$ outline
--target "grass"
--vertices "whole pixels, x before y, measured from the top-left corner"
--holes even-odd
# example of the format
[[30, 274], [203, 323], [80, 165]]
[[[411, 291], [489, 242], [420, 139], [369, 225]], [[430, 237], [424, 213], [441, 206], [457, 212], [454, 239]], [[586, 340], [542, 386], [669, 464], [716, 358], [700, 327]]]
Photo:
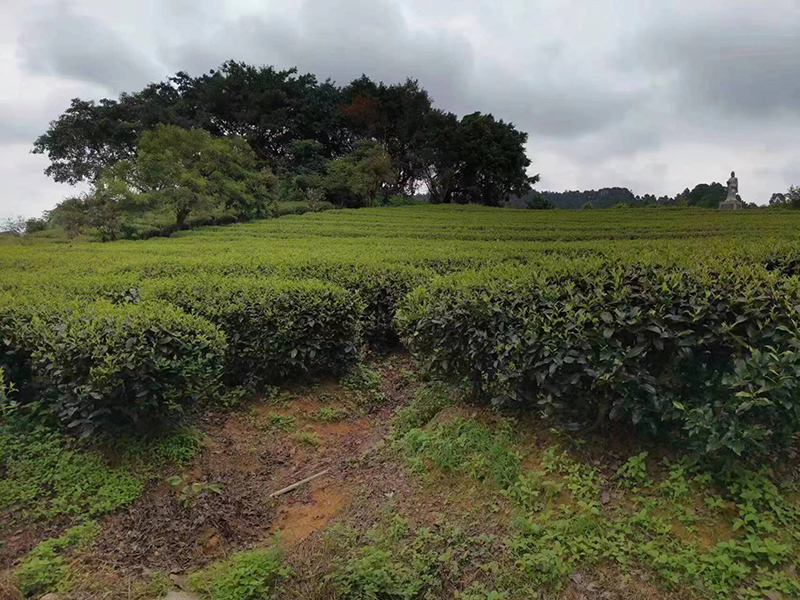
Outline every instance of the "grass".
[[459, 528], [443, 521], [432, 526], [413, 527], [409, 520], [398, 514], [381, 522], [360, 536], [351, 532], [339, 550], [344, 556], [335, 562], [329, 578], [333, 583], [339, 598], [346, 600], [367, 600], [377, 598], [407, 599], [443, 597], [452, 590], [465, 571], [477, 572], [479, 564], [491, 562], [493, 552], [497, 550], [495, 540], [490, 536], [471, 537]]
[[557, 592], [565, 587], [577, 568], [592, 570], [608, 564], [625, 574], [635, 566], [653, 573], [653, 582], [660, 588], [687, 597], [718, 599], [731, 598], [763, 598], [765, 591], [791, 598], [800, 597], [800, 584], [792, 574], [800, 562], [800, 506], [779, 488], [770, 470], [753, 471], [744, 469], [728, 474], [709, 472], [687, 461], [672, 462], [665, 460], [654, 468], [646, 451], [630, 456], [611, 476], [552, 446], [539, 455], [539, 469], [524, 469], [519, 457], [527, 449], [506, 422], [494, 426], [472, 419], [456, 417], [421, 429], [411, 429], [398, 446], [414, 471], [425, 473], [432, 467], [483, 482], [512, 504], [512, 532], [506, 540], [498, 563], [508, 565], [493, 584], [499, 591], [513, 595], [520, 583]]
[[451, 389], [440, 382], [434, 382], [419, 389], [409, 404], [398, 409], [394, 415], [392, 433], [395, 438], [400, 438], [413, 429], [417, 429], [426, 426], [439, 412], [456, 403], [456, 398]]
[[378, 371], [363, 364], [359, 364], [354, 368], [341, 381], [342, 385], [355, 395], [355, 402], [360, 409], [365, 412], [369, 412], [379, 407], [387, 400], [381, 389], [381, 378]]

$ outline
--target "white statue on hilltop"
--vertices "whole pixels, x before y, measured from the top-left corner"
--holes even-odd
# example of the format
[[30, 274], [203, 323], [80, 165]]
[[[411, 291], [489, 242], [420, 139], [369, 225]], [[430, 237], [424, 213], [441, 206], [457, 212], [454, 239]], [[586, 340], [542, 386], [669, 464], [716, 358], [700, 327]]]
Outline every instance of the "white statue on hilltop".
[[738, 201], [738, 179], [736, 176], [734, 171], [732, 171], [731, 176], [727, 182], [727, 195], [726, 202], [734, 201]]

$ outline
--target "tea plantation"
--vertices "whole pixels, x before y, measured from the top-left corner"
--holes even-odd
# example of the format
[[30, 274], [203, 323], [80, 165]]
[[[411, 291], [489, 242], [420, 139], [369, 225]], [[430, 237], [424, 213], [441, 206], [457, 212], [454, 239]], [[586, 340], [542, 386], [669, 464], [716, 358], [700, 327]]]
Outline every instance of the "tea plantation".
[[[360, 444], [341, 457], [341, 476], [389, 501], [391, 509], [370, 503], [362, 531], [346, 522], [310, 542], [319, 564], [267, 541], [270, 525], [256, 544], [215, 523], [227, 551], [251, 549], [201, 570], [208, 559], [186, 559], [196, 593], [219, 600], [290, 597], [364, 599], [460, 598], [474, 600], [562, 597], [799, 597], [796, 456], [800, 414], [800, 213], [759, 209], [737, 212], [653, 209], [541, 211], [441, 205], [330, 211], [182, 232], [170, 238], [104, 243], [43, 237], [0, 241], [0, 366], [4, 381], [0, 433], [0, 507], [10, 522], [56, 527], [58, 535], [8, 559], [10, 586], [28, 598], [53, 590], [93, 595], [76, 574], [38, 579], [37, 561], [54, 560], [64, 574], [106, 526], [98, 518], [115, 518], [119, 507], [144, 502], [164, 470], [222, 450], [203, 450], [185, 427], [198, 427], [208, 436], [223, 435], [209, 415], [226, 414], [247, 430], [247, 444], [281, 444], [311, 464], [332, 468], [330, 436], [344, 449], [353, 422], [387, 433], [371, 459]], [[54, 470], [85, 459], [89, 451], [96, 491], [75, 491], [73, 501], [56, 498], [52, 483], [23, 486], [31, 461], [46, 461]], [[496, 524], [471, 536], [433, 518], [443, 507], [411, 510], [420, 501], [418, 475], [433, 498], [449, 488], [476, 499], [458, 526], [469, 529], [474, 509]], [[226, 499], [220, 467], [203, 463], [204, 477], [176, 476], [180, 502], [170, 509], [188, 514]], [[180, 460], [151, 461], [153, 440], [194, 439]], [[137, 597], [159, 597], [174, 584], [162, 576]], [[121, 463], [106, 459], [114, 440], [132, 440]], [[279, 407], [264, 418], [245, 412], [253, 399]], [[313, 386], [321, 380], [341, 382], [336, 402]], [[304, 398], [296, 410], [279, 399], [286, 390]], [[608, 573], [647, 572], [633, 584]], [[246, 511], [248, 492], [236, 498], [237, 515]], [[716, 525], [712, 534], [698, 527], [703, 518]], [[126, 493], [114, 493], [115, 480], [124, 482]], [[771, 462], [781, 473], [758, 469]]]
[[430, 206], [312, 214], [188, 233], [172, 239], [108, 244], [38, 242], [1, 247], [3, 370], [18, 389], [19, 402], [35, 402], [72, 430], [154, 426], [230, 388], [280, 382], [307, 374], [341, 373], [358, 361], [364, 341], [377, 347], [401, 342], [434, 372], [467, 381], [476, 395], [500, 404], [522, 406], [602, 428], [606, 420], [625, 421], [653, 432], [674, 431], [701, 453], [747, 455], [788, 445], [800, 422], [796, 394], [800, 251], [797, 216], [788, 212], [757, 212], [731, 215], [708, 211], [624, 210], [544, 213], [465, 207]]

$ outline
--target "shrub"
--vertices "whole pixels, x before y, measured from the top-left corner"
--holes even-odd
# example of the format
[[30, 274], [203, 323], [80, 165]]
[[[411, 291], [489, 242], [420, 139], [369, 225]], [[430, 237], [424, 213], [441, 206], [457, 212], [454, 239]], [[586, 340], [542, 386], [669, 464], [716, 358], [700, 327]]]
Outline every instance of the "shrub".
[[226, 378], [229, 383], [253, 382], [261, 384], [312, 373], [326, 372], [339, 373], [358, 360], [360, 345], [360, 318], [363, 307], [358, 298], [339, 287], [314, 281], [298, 282], [240, 278], [181, 278], [156, 281], [142, 289], [145, 295], [166, 300], [187, 311], [204, 317], [226, 332], [229, 343], [226, 362]]
[[567, 270], [513, 278], [452, 278], [410, 295], [397, 319], [407, 345], [442, 376], [467, 378], [476, 394], [503, 404], [519, 404], [567, 419], [603, 423], [608, 419], [623, 419], [657, 433], [679, 428], [693, 446], [705, 453], [751, 454], [785, 446], [800, 427], [800, 415], [795, 392], [800, 336], [795, 321], [800, 300], [797, 283], [746, 268], [722, 273], [633, 266], [607, 267], [571, 273]]
[[259, 549], [236, 553], [224, 562], [216, 563], [205, 570], [192, 574], [189, 579], [190, 588], [205, 595], [212, 600], [265, 600], [273, 597], [278, 584], [289, 575], [290, 569], [283, 565], [283, 556], [279, 546], [264, 550]]
[[372, 346], [385, 347], [397, 344], [398, 338], [393, 322], [396, 311], [403, 298], [412, 290], [428, 278], [424, 270], [418, 268], [402, 266], [389, 267], [377, 265], [365, 265], [357, 269], [344, 265], [311, 265], [303, 268], [294, 270], [293, 275], [304, 277], [312, 277], [329, 280], [359, 295], [364, 305], [361, 321], [364, 337]]
[[134, 427], [141, 430], [150, 426], [174, 423], [200, 400], [216, 393], [221, 375], [226, 344], [224, 336], [208, 321], [163, 303], [147, 303], [116, 306], [103, 302], [83, 307], [64, 307], [31, 321], [34, 347], [31, 352], [32, 374], [42, 392], [42, 401], [68, 429], [87, 434], [98, 428]]
[[30, 354], [35, 345], [31, 328], [31, 322], [36, 312], [35, 306], [32, 302], [23, 300], [12, 294], [4, 294], [0, 299], [0, 366], [4, 371], [6, 378], [13, 383], [21, 392], [26, 392], [31, 383], [31, 369]]

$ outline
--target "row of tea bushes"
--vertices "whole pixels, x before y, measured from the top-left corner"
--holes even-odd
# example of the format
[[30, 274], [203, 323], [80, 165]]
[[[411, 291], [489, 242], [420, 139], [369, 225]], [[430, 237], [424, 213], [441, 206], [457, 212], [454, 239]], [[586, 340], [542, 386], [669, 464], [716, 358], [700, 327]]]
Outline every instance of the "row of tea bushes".
[[191, 314], [202, 316], [228, 335], [228, 349], [226, 356], [226, 381], [231, 384], [252, 383], [257, 384], [323, 372], [341, 374], [358, 360], [360, 350], [362, 303], [359, 297], [340, 287], [318, 281], [287, 281], [267, 279], [212, 277], [181, 277], [144, 282], [141, 288], [141, 297], [165, 300]]
[[156, 302], [119, 306], [103, 301], [87, 304], [50, 300], [45, 306], [28, 303], [5, 304], [2, 321], [3, 361], [20, 394], [19, 400], [28, 413], [41, 419], [53, 419], [69, 430], [87, 434], [99, 427], [106, 429], [134, 426], [141, 430], [172, 424], [200, 400], [214, 395], [218, 391], [226, 345], [225, 335], [208, 321], [186, 313], [169, 304]]
[[[318, 289], [321, 282], [333, 285], [328, 289], [347, 290], [352, 303], [360, 302], [360, 326], [364, 339], [376, 347], [391, 346], [397, 342], [393, 321], [396, 310], [402, 299], [417, 286], [434, 278], [436, 274], [433, 270], [411, 266], [366, 264], [356, 268], [352, 265], [326, 261], [318, 262], [301, 262], [280, 266], [243, 263], [235, 266], [210, 264], [202, 265], [188, 261], [175, 264], [164, 264], [137, 271], [78, 276], [34, 277], [21, 282], [11, 289], [23, 294], [39, 293], [45, 288], [53, 296], [86, 300], [102, 297], [114, 302], [135, 302], [144, 297], [143, 289], [174, 289], [168, 300], [175, 298], [179, 306], [188, 306], [181, 300], [184, 290], [205, 288], [204, 294], [213, 286], [233, 292], [241, 282], [248, 281], [249, 288], [275, 289], [282, 288], [299, 290], [298, 281], [306, 282], [310, 289]], [[203, 312], [202, 298], [192, 304], [192, 312]], [[287, 310], [284, 305], [275, 310]], [[215, 294], [215, 301], [219, 301], [219, 294]], [[298, 303], [306, 302], [303, 298], [299, 298]]]
[[508, 268], [444, 278], [410, 294], [396, 317], [405, 345], [430, 368], [444, 377], [466, 379], [476, 394], [499, 403], [536, 409], [572, 422], [602, 426], [606, 420], [625, 420], [654, 432], [677, 432], [702, 454], [752, 454], [787, 446], [800, 425], [800, 281], [753, 266], [719, 272], [607, 263], [530, 273]]
[[209, 277], [154, 280], [131, 287], [125, 278], [100, 278], [74, 286], [71, 295], [56, 289], [43, 289], [39, 296], [6, 294], [0, 300], [0, 366], [19, 390], [16, 399], [27, 412], [54, 419], [70, 430], [133, 428], [141, 431], [174, 424], [201, 400], [213, 400], [224, 386], [260, 384], [324, 372], [341, 373], [360, 358], [362, 301], [343, 288], [320, 282], [296, 282], [235, 278]]

